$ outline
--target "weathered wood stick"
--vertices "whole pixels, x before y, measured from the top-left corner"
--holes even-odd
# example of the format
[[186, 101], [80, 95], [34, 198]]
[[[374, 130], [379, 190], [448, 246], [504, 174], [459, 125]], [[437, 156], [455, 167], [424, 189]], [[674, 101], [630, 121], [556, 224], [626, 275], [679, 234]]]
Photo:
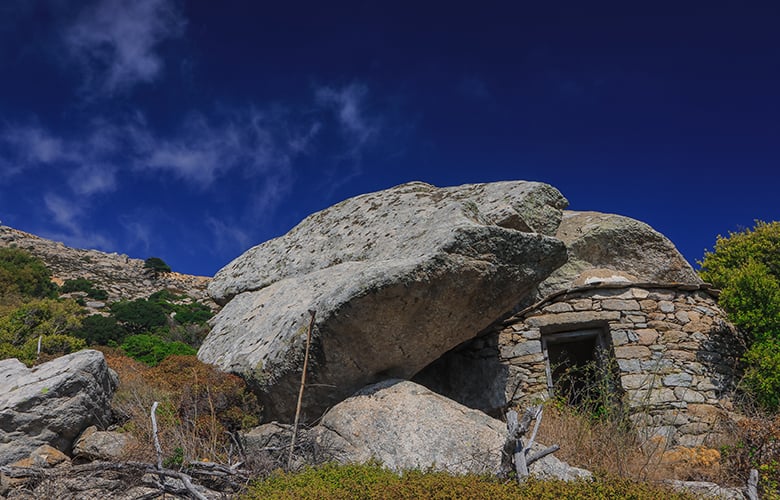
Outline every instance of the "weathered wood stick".
[[156, 410], [160, 402], [155, 401], [152, 406], [150, 414], [152, 425], [153, 439], [157, 457], [157, 469], [162, 471], [162, 449], [159, 441], [158, 434], [158, 428], [156, 418]]
[[536, 453], [531, 455], [526, 459], [527, 465], [530, 465], [540, 459], [559, 450], [561, 446], [557, 445], [554, 445], [547, 448]]
[[297, 403], [295, 416], [290, 447], [287, 466], [288, 470], [292, 468], [293, 457], [301, 409], [304, 390], [311, 340], [312, 331], [314, 326], [316, 310], [308, 310], [311, 317], [307, 333], [304, 361], [303, 366], [299, 393]]

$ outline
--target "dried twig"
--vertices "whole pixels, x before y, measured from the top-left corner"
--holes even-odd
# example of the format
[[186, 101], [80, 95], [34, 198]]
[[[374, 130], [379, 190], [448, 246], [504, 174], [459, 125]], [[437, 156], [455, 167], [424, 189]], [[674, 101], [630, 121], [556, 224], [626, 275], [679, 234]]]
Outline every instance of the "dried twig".
[[157, 457], [157, 469], [160, 470], [162, 469], [162, 449], [159, 441], [158, 432], [158, 428], [156, 418], [156, 410], [159, 405], [159, 402], [155, 401], [154, 402], [151, 409], [150, 415], [152, 426], [153, 439]]
[[291, 470], [293, 460], [295, 444], [296, 440], [304, 390], [311, 340], [312, 331], [314, 326], [316, 310], [308, 310], [311, 317], [307, 333], [305, 352], [299, 393], [297, 403], [291, 441], [288, 458], [287, 468]]

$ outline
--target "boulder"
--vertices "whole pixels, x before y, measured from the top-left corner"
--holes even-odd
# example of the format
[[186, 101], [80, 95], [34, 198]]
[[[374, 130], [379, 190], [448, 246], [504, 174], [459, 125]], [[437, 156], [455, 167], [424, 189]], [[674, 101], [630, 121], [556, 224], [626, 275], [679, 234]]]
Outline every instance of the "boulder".
[[129, 433], [114, 431], [101, 431], [95, 426], [90, 426], [79, 437], [73, 445], [73, 457], [92, 461], [96, 460], [117, 461], [122, 459], [130, 445], [135, 441]]
[[[470, 409], [410, 381], [388, 380], [365, 388], [333, 408], [324, 416], [319, 426], [314, 429], [320, 448], [345, 463], [360, 463], [375, 459], [394, 471], [413, 469], [434, 469], [456, 474], [471, 473], [502, 473], [502, 454], [507, 431], [505, 424], [478, 411]], [[533, 475], [566, 479], [590, 476], [587, 471], [570, 467], [553, 456], [549, 456], [531, 465], [530, 471]]]
[[570, 259], [539, 286], [539, 297], [543, 297], [560, 290], [597, 281], [606, 282], [640, 282], [701, 284], [701, 280], [691, 266], [670, 240], [645, 223], [620, 215], [591, 212], [564, 211], [562, 220], [554, 236], [566, 244]]
[[216, 274], [208, 289], [215, 300], [226, 305], [212, 321], [212, 330], [199, 350], [198, 358], [228, 371], [240, 374], [252, 382], [266, 408], [266, 417], [290, 422], [295, 409], [310, 309], [316, 312], [312, 356], [303, 413], [313, 419], [363, 386], [390, 377], [409, 378], [450, 349], [475, 335], [509, 311], [566, 259], [566, 247], [551, 235], [556, 229], [567, 201], [556, 189], [544, 184], [520, 181], [438, 188], [420, 182], [352, 198], [310, 216], [284, 236], [252, 248]]
[[107, 425], [112, 417], [110, 406], [111, 397], [118, 383], [117, 375], [108, 368], [102, 353], [92, 350], [85, 350], [58, 358], [30, 369], [16, 359], [7, 359], [0, 361], [0, 450], [0, 465], [8, 464], [26, 456], [42, 445], [48, 444], [65, 453], [70, 453], [73, 441], [85, 429], [91, 425]]

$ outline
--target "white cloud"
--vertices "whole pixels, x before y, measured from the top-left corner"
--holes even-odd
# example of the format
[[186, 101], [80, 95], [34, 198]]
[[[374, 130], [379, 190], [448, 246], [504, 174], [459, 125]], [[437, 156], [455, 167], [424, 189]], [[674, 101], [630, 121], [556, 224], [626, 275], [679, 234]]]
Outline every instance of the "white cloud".
[[51, 163], [70, 159], [71, 154], [66, 151], [66, 147], [62, 140], [52, 135], [41, 127], [32, 125], [15, 128], [8, 128], [0, 134], [0, 142], [4, 143], [11, 149], [17, 153], [16, 157], [20, 168], [27, 166], [51, 164]]
[[220, 253], [231, 251], [237, 247], [242, 251], [248, 248], [252, 244], [252, 239], [247, 231], [235, 225], [226, 223], [214, 217], [208, 217], [205, 221], [213, 236], [213, 243]]
[[94, 164], [92, 165], [85, 165], [75, 169], [69, 177], [68, 184], [74, 192], [80, 195], [90, 196], [98, 193], [111, 192], [116, 189], [116, 167], [108, 164]]
[[75, 233], [80, 233], [80, 229], [77, 223], [77, 219], [83, 214], [83, 210], [76, 204], [67, 200], [59, 195], [52, 193], [48, 193], [44, 195], [44, 203], [46, 208], [52, 216], [55, 222]]
[[322, 87], [316, 90], [316, 99], [319, 104], [334, 111], [338, 121], [344, 132], [355, 142], [354, 147], [360, 147], [375, 135], [379, 129], [377, 123], [370, 119], [365, 109], [365, 101], [368, 91], [366, 86], [353, 83], [342, 88]]
[[159, 45], [165, 40], [178, 37], [183, 33], [185, 21], [172, 0], [98, 0], [83, 11], [65, 31], [64, 38], [68, 52], [81, 64], [88, 88], [110, 95], [138, 84], [151, 82], [159, 76], [164, 64], [158, 52]]

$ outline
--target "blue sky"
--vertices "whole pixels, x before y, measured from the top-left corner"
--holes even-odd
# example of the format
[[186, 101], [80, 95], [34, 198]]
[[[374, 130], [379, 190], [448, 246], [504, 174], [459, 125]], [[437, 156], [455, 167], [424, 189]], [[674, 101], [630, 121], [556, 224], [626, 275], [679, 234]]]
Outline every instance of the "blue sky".
[[561, 190], [575, 209], [618, 213], [643, 220], [670, 237], [692, 263], [723, 233], [751, 226], [754, 219], [780, 220], [780, 29], [780, 8], [773, 2], [643, 2], [516, 2], [294, 1], [289, 2], [137, 0], [3, 0], [0, 13], [0, 222], [74, 246], [124, 253], [139, 258], [158, 255], [179, 272], [211, 275], [248, 247], [284, 233], [305, 216], [348, 197], [418, 179], [440, 186], [514, 179], [546, 181]]

